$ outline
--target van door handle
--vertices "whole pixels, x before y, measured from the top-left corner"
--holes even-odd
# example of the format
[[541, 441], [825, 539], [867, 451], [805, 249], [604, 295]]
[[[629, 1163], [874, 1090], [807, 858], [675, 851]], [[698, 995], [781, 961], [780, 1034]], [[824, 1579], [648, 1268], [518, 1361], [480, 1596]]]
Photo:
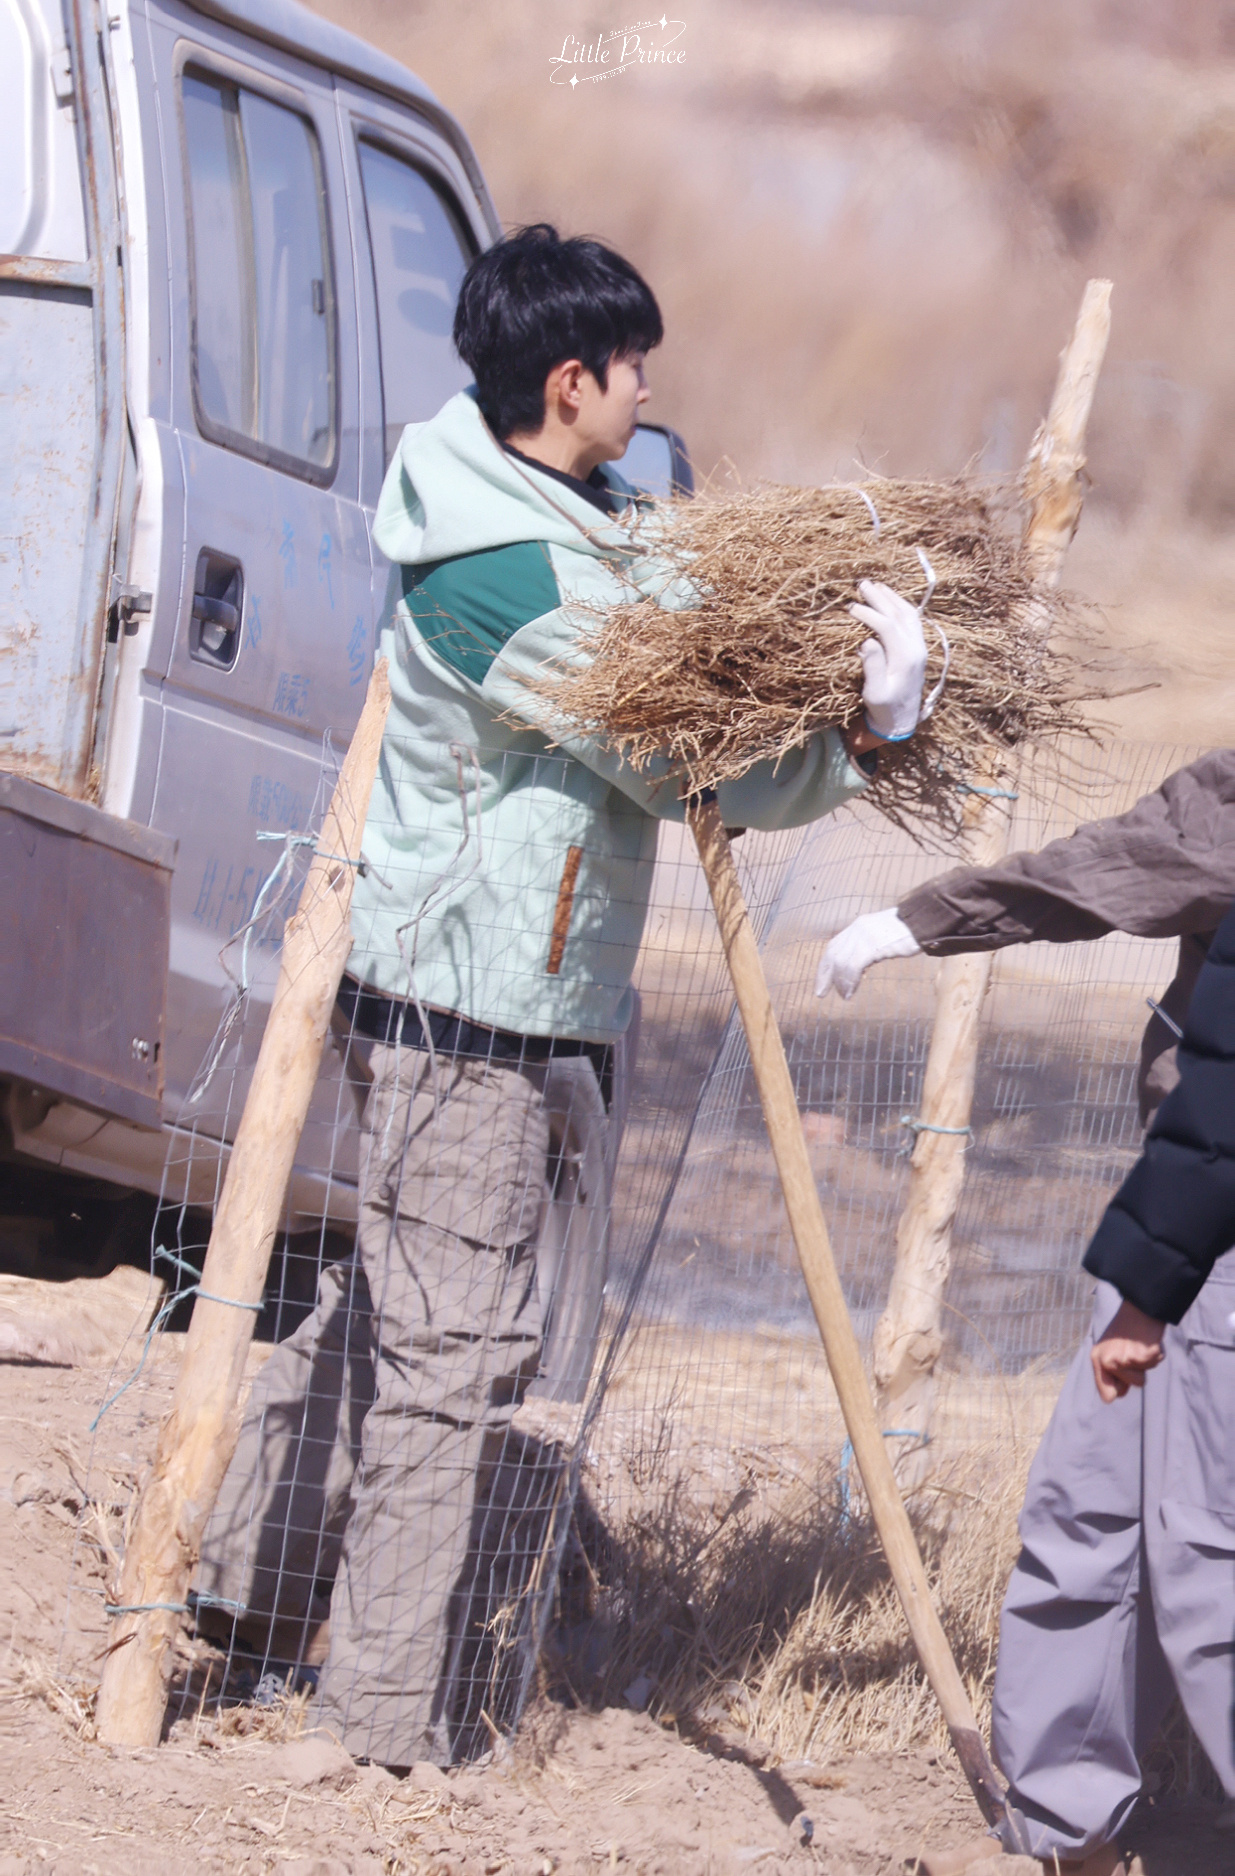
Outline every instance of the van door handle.
[[192, 659], [228, 671], [234, 666], [240, 647], [243, 606], [244, 577], [240, 563], [232, 557], [204, 548], [198, 555], [190, 612], [189, 647]]
[[208, 626], [221, 628], [225, 632], [233, 632], [238, 629], [240, 621], [239, 609], [229, 602], [199, 593], [194, 593], [191, 615], [192, 619]]

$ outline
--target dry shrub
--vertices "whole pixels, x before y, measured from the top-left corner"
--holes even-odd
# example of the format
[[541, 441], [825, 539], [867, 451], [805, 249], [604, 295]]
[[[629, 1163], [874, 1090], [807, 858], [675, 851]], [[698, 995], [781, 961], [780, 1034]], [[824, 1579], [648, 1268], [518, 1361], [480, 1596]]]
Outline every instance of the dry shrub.
[[[734, 1726], [785, 1760], [946, 1743], [946, 1729], [917, 1662], [876, 1535], [855, 1504], [848, 1513], [833, 1474], [814, 1492], [799, 1491], [771, 1502], [740, 1492], [722, 1523], [680, 1483], [614, 1533], [604, 1533], [585, 1502], [564, 1574], [550, 1675], [591, 1706], [614, 1705], [646, 1692], [649, 1710], [691, 1732]], [[949, 1640], [981, 1716], [986, 1716], [994, 1667], [1000, 1604], [1017, 1546], [1015, 1522], [1023, 1494], [1027, 1453], [1007, 1438], [973, 1450], [921, 1487], [912, 1500], [914, 1519]], [[590, 1620], [571, 1605], [592, 1584]]]
[[226, 1704], [220, 1701], [214, 1714], [204, 1729], [199, 1718], [194, 1735], [195, 1740], [207, 1737], [214, 1746], [239, 1738], [260, 1739], [273, 1743], [280, 1743], [299, 1738], [305, 1732], [307, 1711], [314, 1690], [308, 1685], [294, 1692], [289, 1680], [279, 1692], [272, 1694], [262, 1706], [248, 1701]]
[[900, 825], [922, 819], [947, 832], [958, 831], [966, 793], [997, 778], [1011, 750], [1082, 730], [1077, 665], [1047, 644], [1051, 630], [1069, 614], [1068, 600], [1035, 586], [1032, 564], [1009, 524], [1008, 490], [961, 479], [942, 483], [883, 480], [806, 489], [769, 485], [664, 505], [634, 529], [700, 600], [681, 610], [639, 593], [594, 624], [588, 667], [552, 671], [537, 682], [559, 713], [646, 772], [661, 763], [690, 789], [714, 787], [763, 760], [780, 761], [815, 731], [860, 718], [863, 675], [857, 650], [870, 631], [848, 614], [860, 580], [879, 580], [916, 599], [927, 591], [923, 553], [937, 582], [924, 616], [928, 642], [933, 642], [928, 687], [944, 673], [943, 632], [952, 652], [939, 706], [909, 742], [884, 746], [868, 800]]
[[227, 1649], [202, 1636], [191, 1633], [186, 1624], [176, 1637], [175, 1650], [177, 1660], [164, 1721], [163, 1738], [217, 1749], [249, 1738], [280, 1744], [303, 1735], [315, 1685], [281, 1663], [264, 1664], [243, 1656], [232, 1657]]
[[[689, 1738], [714, 1734], [773, 1762], [828, 1762], [844, 1755], [948, 1746], [947, 1729], [913, 1649], [877, 1537], [854, 1492], [849, 1516], [835, 1473], [816, 1488], [767, 1499], [743, 1489], [719, 1519], [686, 1477], [669, 1484], [616, 1531], [606, 1530], [585, 1495], [581, 1497], [559, 1588], [558, 1620], [545, 1654], [547, 1687], [596, 1709], [635, 1702]], [[910, 1511], [947, 1636], [984, 1731], [988, 1734], [1002, 1599], [1020, 1545], [1016, 1526], [1034, 1443], [1010, 1433], [971, 1447], [940, 1466], [910, 1497]], [[1221, 1799], [1222, 1789], [1177, 1702], [1144, 1759], [1146, 1790]]]
[[[751, 1725], [785, 1757], [825, 1758], [845, 1749], [899, 1750], [924, 1740], [943, 1746], [947, 1730], [906, 1635], [904, 1615], [868, 1526], [864, 1576], [829, 1571], [762, 1659], [752, 1702]], [[945, 1630], [983, 1725], [988, 1725], [1002, 1595], [1019, 1547], [1015, 1521], [1023, 1499], [1028, 1453], [1004, 1440], [974, 1449], [927, 1485], [911, 1502]]]
[[74, 1733], [83, 1740], [94, 1740], [97, 1684], [64, 1677], [46, 1663], [29, 1654], [17, 1655], [11, 1651], [0, 1672], [0, 1687], [19, 1709], [38, 1701], [66, 1722]]

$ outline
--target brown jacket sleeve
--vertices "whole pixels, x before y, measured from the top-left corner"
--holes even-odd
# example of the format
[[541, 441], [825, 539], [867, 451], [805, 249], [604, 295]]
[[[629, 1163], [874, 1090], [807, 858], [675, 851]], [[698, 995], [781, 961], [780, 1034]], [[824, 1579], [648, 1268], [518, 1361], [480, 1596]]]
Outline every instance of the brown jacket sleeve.
[[1051, 843], [1039, 852], [1015, 854], [989, 868], [956, 868], [919, 888], [898, 905], [898, 913], [926, 953], [937, 956], [992, 949], [1037, 940], [1060, 943], [1099, 937], [1114, 929], [1152, 938], [1214, 932], [1235, 897], [1235, 750], [1219, 750], [1176, 772], [1124, 815], [1081, 825], [1072, 836]]
[[[1218, 750], [1178, 771], [1124, 815], [1082, 825], [1074, 834], [1033, 853], [1016, 854], [990, 868], [956, 868], [919, 888], [902, 902], [897, 912], [927, 954], [938, 956], [993, 949], [1038, 940], [1060, 944], [1099, 937], [1114, 929], [1149, 937], [1179, 936], [1180, 948], [1176, 974], [1158, 1006], [1180, 1026], [1212, 934], [1235, 899], [1235, 750]], [[1137, 1090], [1143, 1125], [1177, 1081], [1174, 1031], [1155, 1013], [1147, 1024], [1142, 1044]]]

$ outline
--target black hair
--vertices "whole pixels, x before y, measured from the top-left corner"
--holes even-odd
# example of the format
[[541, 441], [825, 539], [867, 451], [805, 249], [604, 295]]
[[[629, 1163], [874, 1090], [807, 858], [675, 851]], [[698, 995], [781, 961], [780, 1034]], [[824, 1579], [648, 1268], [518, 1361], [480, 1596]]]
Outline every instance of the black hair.
[[655, 297], [637, 271], [616, 252], [590, 237], [561, 238], [551, 224], [537, 223], [511, 232], [473, 260], [462, 283], [452, 331], [456, 350], [473, 373], [481, 412], [500, 440], [520, 431], [539, 431], [545, 420], [545, 380], [554, 366], [577, 357], [605, 390], [611, 359], [654, 348], [663, 338], [663, 323]]

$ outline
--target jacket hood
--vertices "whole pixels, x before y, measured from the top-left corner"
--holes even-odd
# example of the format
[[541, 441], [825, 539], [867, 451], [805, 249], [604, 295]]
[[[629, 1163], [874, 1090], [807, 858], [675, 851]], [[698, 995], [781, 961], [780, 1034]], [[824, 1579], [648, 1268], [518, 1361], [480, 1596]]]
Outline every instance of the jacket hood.
[[[606, 557], [632, 548], [625, 532], [565, 485], [508, 457], [487, 426], [472, 395], [465, 390], [454, 395], [430, 421], [406, 426], [378, 500], [373, 532], [375, 543], [390, 561], [405, 565], [423, 564], [528, 540], [546, 541], [575, 551]], [[602, 470], [616, 493], [629, 493], [620, 475]]]

